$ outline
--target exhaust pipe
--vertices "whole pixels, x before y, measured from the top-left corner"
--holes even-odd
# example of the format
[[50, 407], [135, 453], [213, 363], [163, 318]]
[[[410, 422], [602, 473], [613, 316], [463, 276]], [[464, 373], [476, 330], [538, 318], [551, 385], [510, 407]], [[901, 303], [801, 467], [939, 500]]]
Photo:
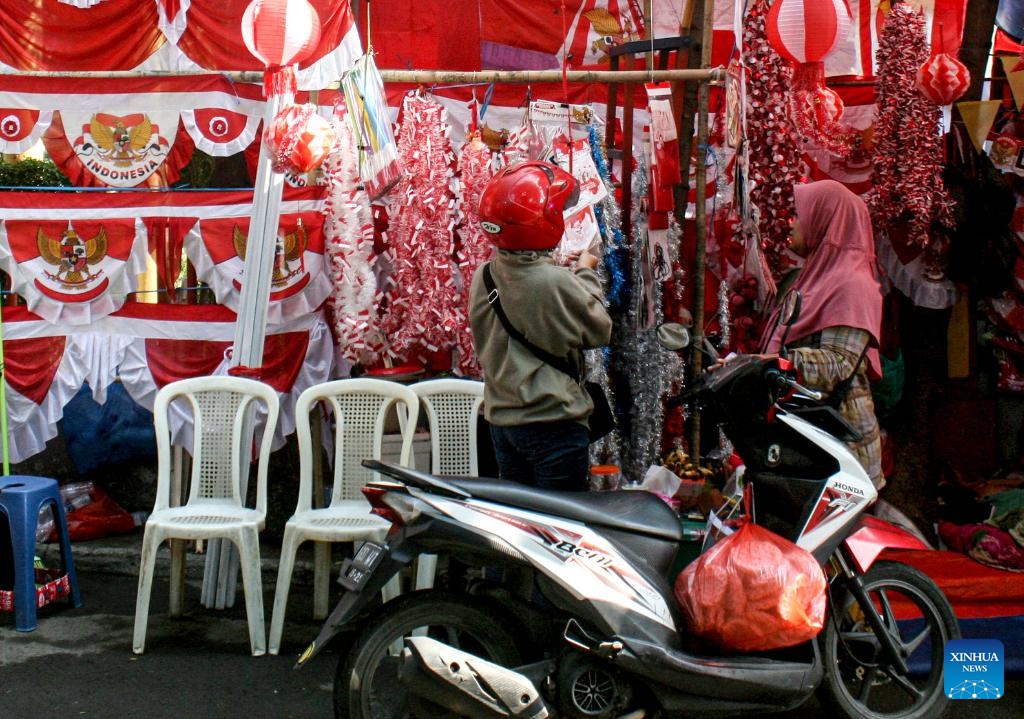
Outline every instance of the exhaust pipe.
[[476, 717], [531, 719], [545, 719], [550, 715], [535, 685], [526, 677], [514, 671], [427, 637], [410, 637], [405, 639], [399, 669], [399, 679], [415, 696], [461, 714]]

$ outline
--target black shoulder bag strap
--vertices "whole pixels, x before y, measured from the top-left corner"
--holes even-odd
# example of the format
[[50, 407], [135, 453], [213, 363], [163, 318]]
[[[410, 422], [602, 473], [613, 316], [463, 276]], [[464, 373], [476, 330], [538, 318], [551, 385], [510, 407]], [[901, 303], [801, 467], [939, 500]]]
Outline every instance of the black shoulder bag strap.
[[576, 381], [580, 382], [580, 373], [573, 370], [569, 362], [564, 358], [558, 357], [538, 347], [529, 341], [518, 329], [513, 326], [502, 308], [500, 298], [489, 268], [489, 263], [485, 263], [482, 267], [484, 285], [488, 292], [487, 301], [491, 305], [509, 336], [520, 343], [543, 361], [562, 371]]
[[836, 383], [825, 402], [837, 410], [844, 400], [852, 382], [865, 358], [868, 348], [867, 344], [861, 354], [850, 375]]

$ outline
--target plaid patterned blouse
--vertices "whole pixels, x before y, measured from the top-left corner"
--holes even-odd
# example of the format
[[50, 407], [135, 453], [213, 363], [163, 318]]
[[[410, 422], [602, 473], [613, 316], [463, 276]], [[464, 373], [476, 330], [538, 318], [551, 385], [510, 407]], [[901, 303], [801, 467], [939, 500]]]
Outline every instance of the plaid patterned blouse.
[[847, 326], [835, 326], [795, 342], [791, 346], [791, 356], [807, 387], [830, 393], [836, 385], [857, 371], [838, 410], [846, 420], [864, 436], [861, 441], [847, 443], [869, 475], [878, 490], [886, 483], [881, 471], [881, 450], [880, 429], [875, 413], [867, 372], [867, 362], [859, 362], [870, 338], [868, 331]]

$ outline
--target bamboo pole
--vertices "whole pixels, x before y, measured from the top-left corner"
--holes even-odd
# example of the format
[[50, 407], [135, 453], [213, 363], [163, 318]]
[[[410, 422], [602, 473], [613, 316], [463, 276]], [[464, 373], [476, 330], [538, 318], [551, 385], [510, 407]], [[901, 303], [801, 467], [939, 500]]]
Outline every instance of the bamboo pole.
[[[702, 369], [702, 356], [700, 350], [704, 340], [705, 312], [705, 287], [707, 226], [706, 215], [706, 157], [708, 138], [708, 121], [709, 89], [707, 83], [702, 83], [698, 89], [697, 130], [697, 163], [695, 169], [696, 216], [695, 221], [695, 256], [693, 276], [694, 287], [693, 334], [694, 349], [690, 352], [690, 367], [689, 378], [691, 386], [697, 381]], [[702, 66], [706, 67], [710, 62], [712, 34], [713, 0], [705, 0], [702, 21]], [[698, 465], [700, 461], [701, 431], [701, 418], [698, 410], [691, 415], [690, 434], [690, 452], [693, 464]]]
[[[527, 83], [562, 82], [563, 74], [561, 70], [521, 71], [487, 71], [379, 70], [384, 81], [399, 82], [451, 84], [488, 83]], [[725, 70], [720, 68], [701, 69], [631, 70], [614, 71], [610, 70], [576, 71], [566, 71], [565, 78], [568, 83], [636, 83], [691, 80], [695, 81], [722, 82], [725, 78]]]
[[[470, 71], [379, 69], [384, 82], [428, 84], [515, 83], [562, 83], [563, 74], [562, 70], [492, 70]], [[668, 81], [683, 81], [724, 82], [726, 72], [721, 68], [703, 69], [679, 69], [623, 71], [601, 70], [568, 70], [564, 74], [564, 80], [569, 83], [636, 83]], [[263, 71], [234, 71], [230, 72], [200, 71], [171, 72], [167, 71], [27, 71], [7, 74], [21, 77], [98, 78], [185, 77], [219, 75], [237, 82], [262, 83]], [[327, 88], [337, 88], [339, 83], [330, 83]]]

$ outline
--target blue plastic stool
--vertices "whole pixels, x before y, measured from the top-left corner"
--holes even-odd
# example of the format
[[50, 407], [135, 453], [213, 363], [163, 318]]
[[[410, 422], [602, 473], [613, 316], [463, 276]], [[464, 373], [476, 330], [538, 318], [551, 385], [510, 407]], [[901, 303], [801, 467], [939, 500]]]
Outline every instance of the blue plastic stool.
[[[10, 544], [13, 564], [15, 624], [17, 630], [27, 632], [37, 629], [37, 599], [34, 562], [39, 511], [48, 504], [52, 507], [57, 537], [60, 543], [62, 562], [62, 572], [67, 576], [70, 587], [70, 601], [75, 608], [82, 605], [67, 527], [63, 502], [57, 481], [50, 478], [30, 476], [0, 476], [0, 509], [6, 516], [10, 530]], [[0, 548], [6, 543], [4, 538], [0, 538]]]

